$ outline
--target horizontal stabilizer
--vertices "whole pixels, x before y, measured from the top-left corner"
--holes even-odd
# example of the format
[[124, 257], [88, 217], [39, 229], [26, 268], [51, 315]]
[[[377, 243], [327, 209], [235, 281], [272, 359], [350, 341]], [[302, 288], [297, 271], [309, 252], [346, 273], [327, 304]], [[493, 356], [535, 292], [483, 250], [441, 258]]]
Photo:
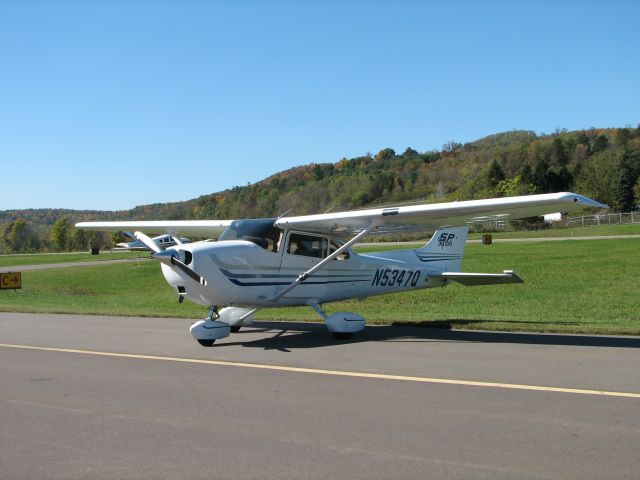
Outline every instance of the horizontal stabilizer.
[[524, 280], [514, 272], [510, 270], [506, 270], [501, 274], [479, 273], [453, 272], [442, 272], [442, 273], [429, 276], [436, 278], [441, 278], [454, 281], [465, 286], [489, 285], [515, 283], [524, 283]]

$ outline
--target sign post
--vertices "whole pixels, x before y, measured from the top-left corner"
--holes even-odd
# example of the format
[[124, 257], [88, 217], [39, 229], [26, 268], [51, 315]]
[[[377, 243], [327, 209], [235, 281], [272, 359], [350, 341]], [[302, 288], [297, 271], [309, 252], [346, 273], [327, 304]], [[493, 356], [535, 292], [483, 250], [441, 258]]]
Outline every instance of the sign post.
[[7, 272], [5, 273], [0, 273], [0, 290], [9, 289], [21, 289], [21, 272]]

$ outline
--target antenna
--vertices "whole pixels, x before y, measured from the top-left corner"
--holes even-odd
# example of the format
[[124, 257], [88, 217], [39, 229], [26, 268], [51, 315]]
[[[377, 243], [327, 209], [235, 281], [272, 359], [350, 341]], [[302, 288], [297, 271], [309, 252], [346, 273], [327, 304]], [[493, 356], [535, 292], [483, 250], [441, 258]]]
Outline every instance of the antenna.
[[289, 209], [282, 214], [275, 219], [277, 220], [284, 217], [286, 215], [294, 209], [292, 208]]
[[335, 206], [335, 204], [331, 204], [328, 209], [324, 212], [322, 213], [325, 214], [326, 214], [330, 212]]

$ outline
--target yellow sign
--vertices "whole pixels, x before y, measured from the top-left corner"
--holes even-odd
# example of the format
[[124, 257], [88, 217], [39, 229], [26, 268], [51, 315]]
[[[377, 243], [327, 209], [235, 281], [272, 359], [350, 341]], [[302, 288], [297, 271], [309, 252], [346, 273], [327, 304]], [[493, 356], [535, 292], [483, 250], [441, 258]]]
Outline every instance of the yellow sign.
[[0, 289], [21, 289], [21, 272], [10, 272], [8, 273], [0, 273]]

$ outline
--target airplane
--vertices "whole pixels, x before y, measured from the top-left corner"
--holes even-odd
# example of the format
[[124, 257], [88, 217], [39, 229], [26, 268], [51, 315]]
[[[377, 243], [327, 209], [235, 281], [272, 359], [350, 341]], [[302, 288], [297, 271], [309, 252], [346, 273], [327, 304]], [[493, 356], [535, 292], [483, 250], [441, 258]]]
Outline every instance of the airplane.
[[[598, 202], [574, 192], [557, 193], [369, 209], [300, 216], [252, 219], [217, 220], [86, 222], [75, 224], [78, 229], [98, 231], [135, 230], [135, 237], [153, 251], [152, 257], [160, 261], [162, 272], [166, 280], [177, 291], [180, 304], [185, 298], [208, 308], [208, 317], [191, 325], [190, 334], [202, 345], [208, 347], [253, 322], [253, 315], [260, 308], [310, 305], [324, 321], [329, 331], [338, 339], [348, 338], [365, 328], [365, 319], [357, 313], [339, 312], [328, 315], [323, 308], [323, 304], [343, 300], [427, 288], [443, 287], [453, 282], [468, 286], [522, 283], [523, 279], [510, 269], [499, 273], [472, 273], [460, 271], [469, 225], [491, 221], [505, 221], [570, 210], [579, 207], [609, 208]], [[425, 245], [419, 248], [356, 254], [351, 247], [364, 237], [399, 232], [416, 232], [435, 229], [435, 233]], [[146, 233], [167, 233], [176, 239], [177, 245], [163, 251]], [[202, 241], [185, 244], [178, 241], [178, 234], [203, 237], [219, 236], [218, 242]]]
[[[189, 239], [184, 237], [176, 238], [168, 234], [158, 236], [151, 238], [163, 251], [167, 248], [175, 246], [179, 244], [190, 243]], [[149, 247], [139, 240], [135, 239], [134, 241], [117, 243], [114, 250], [137, 251], [150, 251]], [[134, 234], [126, 231], [124, 231], [125, 236], [131, 238], [135, 238]]]

